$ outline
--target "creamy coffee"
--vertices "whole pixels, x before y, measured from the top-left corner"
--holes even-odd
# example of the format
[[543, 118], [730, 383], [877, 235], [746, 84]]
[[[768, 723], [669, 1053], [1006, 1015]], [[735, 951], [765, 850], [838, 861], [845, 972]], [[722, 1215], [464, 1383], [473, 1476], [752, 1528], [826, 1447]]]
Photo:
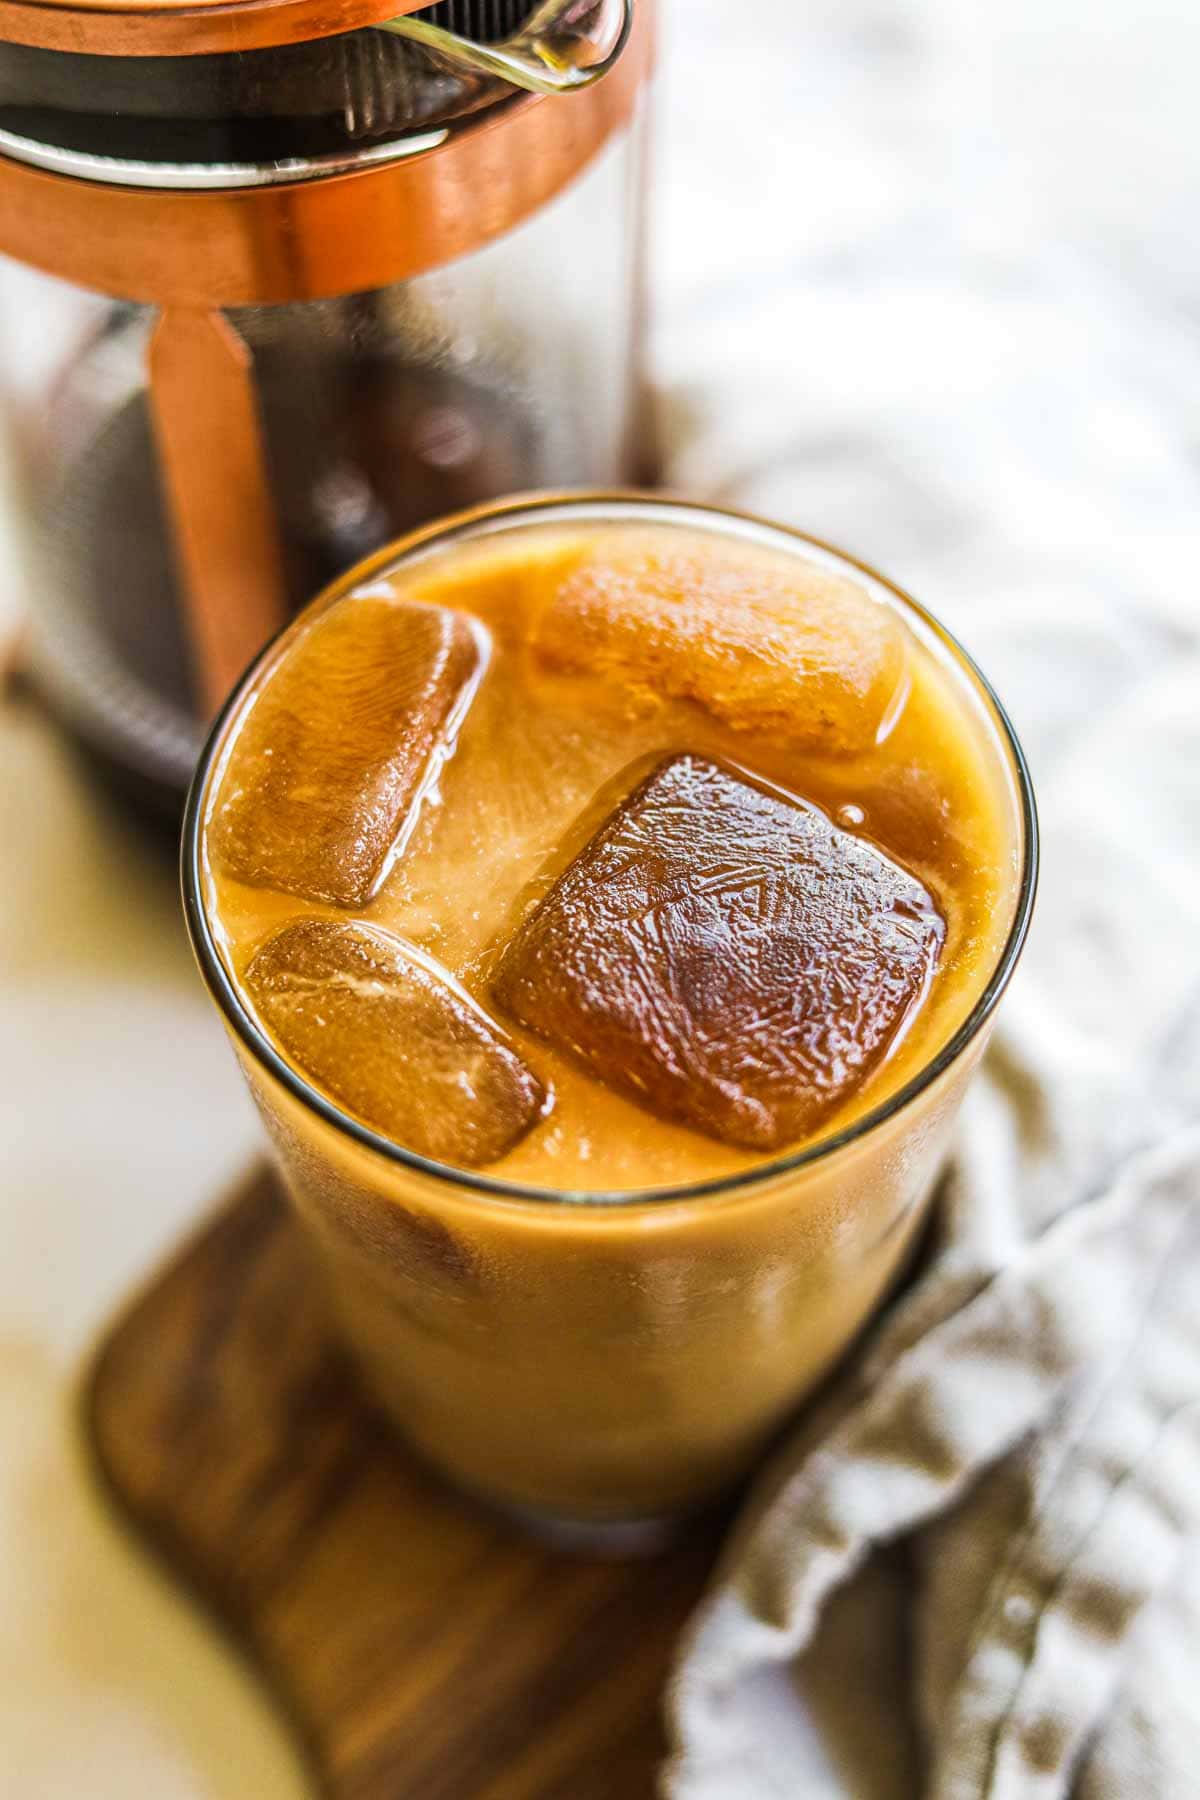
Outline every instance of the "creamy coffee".
[[[208, 818], [211, 899], [236, 981], [276, 1046], [297, 1068], [368, 1125], [422, 1155], [550, 1189], [625, 1190], [683, 1183], [733, 1171], [837, 1129], [896, 1089], [964, 1017], [996, 959], [1016, 868], [1003, 770], [944, 662], [892, 609], [847, 575], [758, 546], [711, 539], [689, 528], [606, 525], [571, 534], [553, 526], [366, 583], [314, 617], [263, 672], [243, 711]], [[471, 1056], [488, 1092], [459, 1076]]]

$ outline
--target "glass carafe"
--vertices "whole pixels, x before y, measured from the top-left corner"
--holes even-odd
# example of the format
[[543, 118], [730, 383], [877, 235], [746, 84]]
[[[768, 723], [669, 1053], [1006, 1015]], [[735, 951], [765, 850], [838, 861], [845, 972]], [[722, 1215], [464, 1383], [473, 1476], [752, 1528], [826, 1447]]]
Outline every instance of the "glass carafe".
[[[651, 21], [646, 3], [447, 3], [313, 38], [309, 0], [182, 10], [171, 0], [130, 24], [78, 0], [69, 6], [0, 8], [0, 34], [17, 14], [28, 42], [0, 41], [0, 366], [23, 485], [36, 679], [97, 758], [160, 804], [172, 807], [190, 776], [208, 715], [264, 639], [325, 582], [377, 544], [442, 513], [533, 486], [645, 480], [651, 471], [640, 384], [642, 196]], [[58, 17], [72, 47], [41, 41]], [[244, 15], [234, 50], [228, 15]]]

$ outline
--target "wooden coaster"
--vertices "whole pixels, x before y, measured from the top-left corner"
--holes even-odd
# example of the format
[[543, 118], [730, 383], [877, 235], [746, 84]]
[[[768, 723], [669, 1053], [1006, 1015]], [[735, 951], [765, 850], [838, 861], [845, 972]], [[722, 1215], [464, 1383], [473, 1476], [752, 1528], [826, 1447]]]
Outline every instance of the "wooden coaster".
[[86, 1422], [99, 1470], [129, 1521], [213, 1607], [253, 1658], [301, 1736], [321, 1792], [335, 1800], [634, 1800], [652, 1795], [663, 1744], [659, 1700], [677, 1635], [704, 1582], [716, 1545], [711, 1525], [652, 1562], [580, 1561], [543, 1548], [447, 1489], [406, 1454], [365, 1400], [329, 1336], [305, 1245], [272, 1179], [258, 1174], [114, 1326], [98, 1352], [85, 1393]]

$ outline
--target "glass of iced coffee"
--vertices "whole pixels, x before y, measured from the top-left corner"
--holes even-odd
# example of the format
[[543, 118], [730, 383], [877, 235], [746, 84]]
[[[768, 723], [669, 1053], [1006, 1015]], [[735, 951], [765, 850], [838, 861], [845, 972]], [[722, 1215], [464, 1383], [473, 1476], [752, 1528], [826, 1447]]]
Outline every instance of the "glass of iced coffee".
[[184, 890], [195, 950], [267, 1127], [286, 1188], [316, 1252], [345, 1338], [410, 1443], [462, 1486], [546, 1528], [635, 1542], [729, 1489], [864, 1325], [914, 1246], [960, 1100], [1020, 951], [1034, 896], [1037, 833], [1028, 774], [1014, 734], [981, 674], [924, 609], [860, 563], [800, 534], [712, 508], [638, 496], [525, 498], [460, 516], [380, 552], [329, 588], [254, 664], [215, 726], [188, 806]]

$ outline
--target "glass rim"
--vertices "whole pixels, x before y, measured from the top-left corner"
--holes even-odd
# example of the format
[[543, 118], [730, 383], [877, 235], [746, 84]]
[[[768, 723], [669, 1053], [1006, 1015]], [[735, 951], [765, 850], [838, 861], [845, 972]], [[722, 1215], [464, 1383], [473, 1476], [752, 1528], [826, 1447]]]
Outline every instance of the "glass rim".
[[991, 710], [1015, 778], [1022, 838], [1022, 861], [1012, 922], [992, 972], [965, 1019], [904, 1084], [843, 1128], [787, 1154], [697, 1182], [643, 1188], [594, 1191], [534, 1186], [444, 1164], [394, 1142], [345, 1110], [309, 1082], [272, 1043], [241, 996], [220, 955], [204, 901], [201, 856], [203, 815], [209, 777], [222, 749], [225, 734], [255, 675], [296, 620], [290, 620], [257, 653], [226, 699], [209, 728], [188, 793], [182, 825], [181, 880], [185, 919], [193, 951], [211, 996], [241, 1044], [295, 1100], [335, 1130], [394, 1165], [489, 1202], [612, 1208], [680, 1204], [739, 1195], [830, 1159], [898, 1116], [936, 1083], [965, 1052], [991, 1018], [1019, 960], [1032, 914], [1038, 883], [1039, 835], [1036, 804], [1028, 763], [1016, 732], [992, 685], [956, 637], [919, 601], [862, 559], [807, 532], [737, 508], [639, 489], [582, 489], [517, 494], [446, 516], [388, 543], [341, 574], [318, 593], [295, 618], [327, 606], [430, 546], [452, 541], [476, 525], [580, 508], [629, 507], [640, 513], [660, 512], [744, 525], [835, 558], [876, 582], [926, 625], [955, 658]]

